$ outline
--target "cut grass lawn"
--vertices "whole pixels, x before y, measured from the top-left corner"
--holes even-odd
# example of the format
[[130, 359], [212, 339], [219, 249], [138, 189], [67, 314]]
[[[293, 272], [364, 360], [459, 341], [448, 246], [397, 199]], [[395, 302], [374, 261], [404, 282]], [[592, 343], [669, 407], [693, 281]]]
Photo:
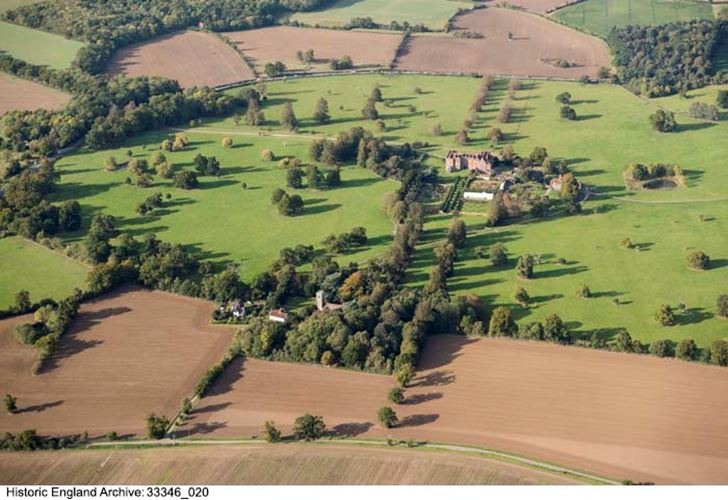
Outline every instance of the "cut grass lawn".
[[580, 29], [583, 29], [606, 38], [612, 28], [638, 24], [643, 25], [655, 25], [678, 21], [703, 18], [708, 19], [713, 18], [710, 2], [699, 0], [587, 0], [556, 11], [553, 15], [555, 19]]
[[[577, 331], [589, 337], [594, 332], [608, 338], [622, 327], [641, 340], [694, 338], [701, 346], [726, 335], [726, 323], [715, 316], [716, 297], [725, 291], [725, 278], [728, 261], [728, 174], [723, 167], [726, 150], [723, 145], [728, 123], [706, 124], [678, 116], [679, 131], [672, 134], [658, 134], [650, 130], [648, 117], [656, 108], [654, 103], [635, 97], [618, 87], [603, 85], [588, 86], [550, 82], [524, 82], [513, 103], [513, 121], [498, 125], [494, 118], [505, 99], [504, 82], [498, 82], [471, 133], [473, 150], [488, 147], [485, 135], [491, 125], [502, 127], [508, 143], [520, 154], [528, 154], [535, 145], [545, 146], [554, 157], [565, 160], [581, 179], [597, 191], [585, 205], [585, 215], [487, 229], [482, 218], [464, 217], [475, 236], [462, 252], [453, 277], [449, 281], [452, 293], [482, 295], [490, 306], [505, 304], [515, 308], [517, 317], [529, 322], [557, 312]], [[688, 188], [674, 191], [626, 192], [622, 175], [623, 169], [631, 162], [676, 162], [687, 170]], [[506, 244], [514, 258], [524, 253], [543, 254], [545, 263], [536, 269], [536, 279], [525, 282], [515, 280], [514, 259], [506, 270], [491, 269], [488, 261], [474, 259], [474, 246], [488, 246], [498, 242]], [[434, 259], [431, 246], [443, 238], [452, 216], [433, 215], [426, 225], [427, 235], [411, 269], [409, 280], [415, 287], [425, 283]], [[659, 327], [653, 318], [659, 304], [668, 303], [675, 308], [682, 300], [689, 308], [673, 328]], [[688, 251], [697, 248], [707, 253], [715, 260], [708, 272], [689, 271], [684, 260]], [[568, 90], [580, 119], [574, 123], [560, 119], [555, 95]], [[515, 305], [511, 296], [516, 285], [524, 286], [535, 300], [534, 306], [525, 310]], [[689, 105], [675, 96], [658, 102], [679, 112]], [[598, 297], [588, 300], [577, 298], [577, 287], [584, 282]], [[715, 88], [692, 92], [692, 99], [714, 100]], [[640, 245], [642, 251], [622, 249], [618, 243], [627, 236]], [[558, 258], [565, 258], [567, 265], [558, 265]], [[615, 298], [623, 305], [612, 304]]]
[[[166, 180], [147, 190], [125, 184], [126, 172], [104, 173], [103, 160], [113, 153], [120, 161], [131, 146], [136, 157], [147, 157], [169, 133], [157, 132], [141, 135], [119, 150], [95, 153], [81, 152], [57, 162], [63, 177], [57, 200], [79, 198], [87, 218], [101, 212], [119, 215], [122, 228], [137, 236], [153, 232], [165, 239], [191, 245], [216, 262], [240, 262], [246, 279], [263, 270], [277, 255], [281, 247], [303, 243], [318, 244], [327, 234], [345, 231], [363, 224], [374, 241], [369, 249], [340, 260], [359, 260], [382, 252], [390, 241], [391, 225], [380, 209], [383, 196], [397, 184], [377, 179], [370, 171], [346, 166], [343, 171], [344, 187], [320, 192], [301, 190], [309, 208], [304, 216], [288, 218], [279, 215], [268, 199], [273, 188], [285, 185], [285, 173], [277, 164], [260, 161], [260, 149], [270, 148], [278, 155], [291, 154], [308, 161], [307, 146], [313, 133], [331, 135], [359, 124], [374, 131], [373, 121], [361, 119], [361, 109], [375, 84], [379, 84], [389, 106], [377, 105], [388, 128], [381, 135], [394, 142], [419, 140], [431, 142], [429, 164], [438, 167], [447, 183], [452, 176], [443, 172], [441, 156], [451, 147], [471, 151], [490, 148], [486, 135], [491, 126], [500, 126], [506, 137], [499, 146], [512, 145], [517, 153], [526, 155], [536, 146], [545, 146], [554, 159], [563, 160], [595, 191], [581, 216], [551, 218], [533, 223], [487, 229], [481, 217], [466, 217], [473, 238], [461, 255], [450, 284], [453, 294], [480, 294], [489, 305], [511, 304], [519, 318], [528, 321], [558, 312], [580, 334], [610, 336], [622, 327], [641, 340], [693, 337], [701, 346], [725, 335], [726, 322], [715, 317], [715, 298], [725, 290], [725, 275], [728, 268], [728, 171], [724, 168], [726, 123], [704, 123], [678, 115], [679, 131], [666, 135], [651, 131], [649, 116], [658, 106], [612, 85], [524, 81], [513, 102], [511, 122], [497, 125], [495, 118], [506, 97], [506, 81], [497, 81], [470, 132], [472, 142], [464, 148], [455, 146], [453, 135], [462, 125], [480, 81], [472, 78], [368, 75], [302, 79], [268, 83], [264, 110], [272, 136], [260, 136], [257, 129], [229, 119], [208, 121], [189, 134], [193, 143], [188, 150], [167, 155], [179, 167], [189, 168], [196, 152], [217, 155], [227, 172], [219, 179], [203, 177], [201, 189], [192, 191], [173, 190]], [[688, 188], [671, 191], [627, 192], [622, 172], [633, 161], [679, 163], [686, 171]], [[473, 256], [474, 246], [505, 242], [514, 258], [523, 253], [542, 254], [544, 261], [531, 282], [516, 282], [514, 269], [496, 270]], [[414, 287], [425, 282], [433, 262], [432, 245], [443, 238], [452, 216], [433, 215], [427, 220], [425, 238], [415, 257], [408, 281]], [[675, 307], [682, 300], [689, 310], [672, 329], [658, 326], [652, 319], [659, 304], [668, 303]], [[144, 218], [134, 213], [135, 204], [157, 190], [174, 195], [169, 205]], [[697, 247], [714, 259], [709, 271], [688, 271], [685, 262], [687, 252]], [[291, 102], [301, 124], [299, 133], [291, 135], [277, 123], [284, 102]], [[561, 120], [555, 95], [568, 90], [579, 119], [574, 121]], [[317, 98], [328, 99], [333, 122], [319, 127], [310, 120]], [[535, 299], [533, 308], [519, 309], [511, 298], [515, 285], [523, 285]], [[577, 299], [577, 286], [587, 284], [597, 297], [591, 299]], [[658, 102], [679, 112], [685, 104], [675, 96]], [[237, 147], [227, 151], [218, 144], [224, 134], [233, 137]], [[629, 236], [641, 250], [623, 250], [618, 243]], [[714, 88], [689, 93], [699, 98], [714, 99]], [[437, 122], [446, 132], [437, 138], [428, 132]], [[247, 182], [250, 188], [242, 191], [240, 182]]]
[[[375, 85], [380, 87], [384, 102], [376, 104], [381, 119], [387, 127], [381, 134], [385, 140], [397, 142], [412, 141], [429, 142], [433, 147], [429, 150], [442, 155], [454, 146], [454, 136], [461, 127], [480, 82], [478, 78], [458, 78], [439, 76], [416, 76], [359, 75], [294, 79], [269, 83], [266, 88], [269, 99], [265, 102], [263, 110], [267, 120], [265, 127], [279, 132], [283, 131], [278, 121], [285, 103], [290, 102], [300, 122], [299, 133], [332, 135], [358, 125], [376, 132], [376, 122], [362, 118], [362, 111]], [[313, 121], [312, 116], [319, 98], [327, 99], [332, 120], [329, 124], [319, 125]], [[243, 125], [235, 126], [231, 118], [222, 122], [210, 124], [208, 128], [254, 131], [258, 128]], [[437, 123], [442, 127], [444, 133], [439, 136], [432, 135], [432, 129]], [[235, 89], [228, 92], [239, 92]]]
[[[239, 263], [243, 277], [250, 279], [265, 270], [279, 254], [280, 249], [302, 243], [321, 248], [321, 241], [330, 234], [347, 232], [356, 226], [366, 227], [370, 243], [358, 252], [341, 256], [341, 262], [363, 261], [384, 251], [391, 240], [392, 224], [381, 208], [386, 194], [396, 189], [397, 183], [380, 178], [370, 171], [356, 167], [343, 167], [342, 186], [328, 190], [292, 189], [286, 187], [286, 170], [275, 161], [269, 162], [260, 160], [261, 149], [270, 149], [279, 157], [294, 156], [306, 161], [309, 141], [302, 139], [285, 139], [231, 135], [236, 146], [227, 150], [220, 145], [223, 134], [188, 133], [192, 144], [183, 151], [164, 154], [178, 169], [192, 169], [192, 160], [197, 153], [216, 156], [224, 169], [221, 177], [200, 177], [199, 189], [186, 191], [172, 187], [169, 180], [156, 179], [153, 186], [145, 189], [125, 183], [128, 174], [124, 168], [112, 173], [104, 171], [104, 160], [111, 155], [124, 162], [127, 149], [132, 149], [136, 158], [149, 158], [163, 140], [171, 136], [171, 131], [158, 131], [138, 136], [120, 149], [97, 152], [82, 151], [59, 161], [56, 165], [63, 178], [54, 200], [79, 199], [85, 216], [82, 230], [70, 239], [83, 237], [93, 215], [101, 213], [117, 216], [120, 229], [138, 237], [152, 233], [165, 240], [186, 245], [200, 252], [202, 257], [221, 263]], [[278, 187], [301, 194], [305, 203], [304, 214], [292, 217], [281, 216], [271, 201], [271, 193]], [[137, 204], [156, 191], [172, 194], [172, 199], [163, 207], [143, 217], [134, 211]], [[242, 182], [247, 183], [247, 189], [242, 189]]]
[[85, 277], [88, 270], [85, 266], [64, 256], [56, 253], [40, 245], [19, 237], [7, 237], [0, 239], [0, 309], [5, 309], [14, 303], [16, 294], [22, 289], [29, 291], [31, 296], [31, 300], [35, 301], [48, 297], [55, 299], [61, 299], [69, 295], [75, 287], [83, 288]]
[[64, 69], [69, 67], [74, 59], [78, 50], [84, 45], [80, 42], [65, 38], [58, 35], [28, 28], [10, 23], [0, 21], [0, 51], [6, 52], [16, 58], [35, 64], [58, 69]]
[[321, 10], [293, 14], [292, 19], [309, 25], [332, 26], [342, 26], [348, 23], [352, 18], [361, 17], [370, 17], [378, 24], [388, 24], [395, 20], [401, 23], [406, 21], [413, 25], [422, 23], [431, 29], [444, 30], [446, 21], [460, 9], [467, 9], [472, 8], [472, 4], [466, 2], [435, 0], [337, 0], [333, 5]]

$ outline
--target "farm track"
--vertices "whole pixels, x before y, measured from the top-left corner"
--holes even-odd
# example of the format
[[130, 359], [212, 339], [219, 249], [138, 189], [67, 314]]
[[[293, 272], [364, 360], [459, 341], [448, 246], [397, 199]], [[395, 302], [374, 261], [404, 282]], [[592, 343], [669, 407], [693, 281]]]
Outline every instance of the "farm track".
[[[527, 458], [502, 451], [480, 447], [434, 443], [418, 443], [415, 449], [438, 450], [456, 454], [478, 455], [486, 458], [513, 463], [554, 473], [566, 475], [592, 483], [616, 485], [620, 482], [601, 476], [592, 474], [542, 461]], [[193, 445], [210, 446], [233, 445], [267, 444], [264, 440], [256, 439], [218, 439], [214, 440], [204, 439], [183, 439], [177, 440], [168, 438], [160, 440], [137, 440], [124, 443], [111, 441], [90, 443], [90, 447], [117, 447], [121, 448], [132, 446], [180, 446]], [[325, 445], [332, 443], [339, 445], [356, 445], [391, 448], [386, 441], [381, 440], [339, 439], [326, 439], [319, 443], [311, 443], [316, 446]]]

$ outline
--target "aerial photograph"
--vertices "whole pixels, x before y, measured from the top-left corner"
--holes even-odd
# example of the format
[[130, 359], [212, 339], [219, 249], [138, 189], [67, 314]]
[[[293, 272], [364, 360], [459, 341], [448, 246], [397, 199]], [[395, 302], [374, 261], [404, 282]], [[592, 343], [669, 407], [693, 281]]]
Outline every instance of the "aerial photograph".
[[257, 485], [275, 497], [343, 493], [343, 487], [386, 486], [381, 495], [423, 499], [470, 493], [475, 499], [503, 489], [540, 499], [565, 498], [561, 492], [609, 491], [615, 499], [629, 492], [675, 494], [677, 485], [700, 487], [707, 498], [728, 498], [728, 0], [0, 0], [0, 485], [2, 498], [238, 498]]

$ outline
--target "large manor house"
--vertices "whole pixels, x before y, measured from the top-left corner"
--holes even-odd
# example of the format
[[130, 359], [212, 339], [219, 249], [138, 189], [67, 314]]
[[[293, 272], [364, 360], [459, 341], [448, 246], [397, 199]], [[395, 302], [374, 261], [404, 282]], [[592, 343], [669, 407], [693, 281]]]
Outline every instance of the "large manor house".
[[494, 155], [487, 151], [482, 151], [478, 153], [461, 153], [452, 149], [448, 153], [445, 159], [445, 168], [447, 172], [452, 172], [464, 170], [474, 171], [479, 173], [490, 174], [498, 161]]

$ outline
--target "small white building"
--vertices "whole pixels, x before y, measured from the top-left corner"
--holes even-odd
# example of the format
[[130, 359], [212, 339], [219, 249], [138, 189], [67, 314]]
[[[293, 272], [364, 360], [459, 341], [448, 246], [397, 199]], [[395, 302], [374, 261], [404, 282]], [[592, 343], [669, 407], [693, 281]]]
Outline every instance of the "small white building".
[[268, 318], [271, 321], [282, 323], [286, 323], [287, 318], [287, 314], [284, 309], [280, 308], [282, 309], [278, 309], [270, 311]]
[[494, 195], [493, 193], [481, 192], [467, 192], [467, 191], [463, 193], [463, 199], [467, 201], [471, 201], [482, 202], [489, 201], [493, 199]]

